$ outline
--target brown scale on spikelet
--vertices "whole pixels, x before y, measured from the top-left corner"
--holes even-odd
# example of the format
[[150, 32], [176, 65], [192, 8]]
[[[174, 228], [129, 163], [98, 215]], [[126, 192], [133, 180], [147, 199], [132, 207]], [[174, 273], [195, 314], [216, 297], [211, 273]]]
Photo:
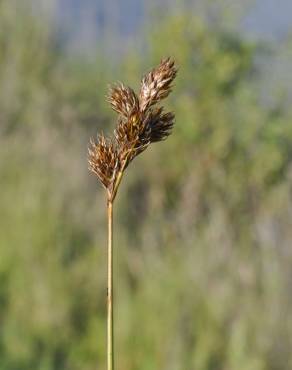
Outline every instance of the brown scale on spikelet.
[[177, 73], [177, 69], [173, 60], [167, 58], [162, 61], [157, 68], [150, 71], [142, 80], [139, 98], [132, 89], [120, 83], [111, 88], [108, 96], [108, 100], [111, 106], [119, 115], [117, 125], [112, 139], [107, 140], [103, 135], [99, 135], [97, 143], [91, 140], [89, 150], [89, 169], [96, 174], [99, 179], [107, 190], [111, 201], [114, 199], [124, 171], [127, 166], [135, 157], [146, 149], [151, 143], [161, 141], [165, 139], [170, 135], [174, 122], [174, 114], [170, 112], [164, 112], [162, 107], [152, 107], [163, 99], [167, 97], [171, 91], [171, 85]]

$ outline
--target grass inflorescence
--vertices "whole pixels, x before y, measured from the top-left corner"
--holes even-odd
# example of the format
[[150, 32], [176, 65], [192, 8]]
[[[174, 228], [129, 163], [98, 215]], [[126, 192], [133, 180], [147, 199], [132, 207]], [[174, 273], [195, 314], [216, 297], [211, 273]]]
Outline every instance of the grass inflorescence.
[[170, 94], [173, 81], [178, 73], [173, 59], [168, 58], [161, 61], [161, 63], [142, 78], [139, 95], [131, 88], [121, 83], [111, 86], [107, 99], [113, 109], [118, 115], [117, 124], [113, 135], [107, 139], [103, 134], [99, 134], [96, 142], [91, 138], [88, 153], [89, 168], [97, 177], [107, 192], [108, 228], [108, 242], [107, 311], [107, 370], [114, 370], [114, 333], [113, 296], [113, 203], [124, 172], [132, 160], [141, 153], [152, 143], [162, 141], [169, 136], [173, 127], [175, 117], [172, 112], [165, 112], [163, 107], [157, 105]]

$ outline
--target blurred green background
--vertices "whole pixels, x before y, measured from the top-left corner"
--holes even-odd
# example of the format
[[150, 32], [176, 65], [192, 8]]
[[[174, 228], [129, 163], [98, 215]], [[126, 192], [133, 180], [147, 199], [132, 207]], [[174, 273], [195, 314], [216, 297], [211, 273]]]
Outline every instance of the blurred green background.
[[292, 139], [291, 76], [285, 69], [292, 61], [291, 39], [289, 35], [280, 42], [252, 39], [236, 27], [245, 7], [232, 11], [218, 1], [213, 9], [206, 0], [205, 12], [193, 12], [182, 6], [171, 12], [152, 4], [135, 47], [124, 44], [115, 54], [109, 37], [103, 37], [86, 56], [69, 48], [51, 9], [37, 8], [32, 0], [0, 0], [0, 370], [78, 370], [105, 369], [106, 298], [106, 216], [104, 191], [87, 169], [87, 142], [99, 131], [112, 132], [116, 117], [104, 100], [108, 83], [120, 80], [138, 89], [142, 74], [166, 56], [173, 56], [180, 67], [174, 90], [165, 106], [176, 113], [176, 125], [172, 135], [165, 143], [154, 145], [133, 162], [123, 180], [115, 207], [115, 271], [116, 365], [118, 370], [292, 370]]

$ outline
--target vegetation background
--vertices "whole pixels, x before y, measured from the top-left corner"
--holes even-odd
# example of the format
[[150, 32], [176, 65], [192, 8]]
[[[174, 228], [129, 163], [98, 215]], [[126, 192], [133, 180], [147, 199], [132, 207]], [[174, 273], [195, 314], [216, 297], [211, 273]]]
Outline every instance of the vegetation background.
[[284, 65], [291, 64], [291, 37], [277, 43], [251, 41], [236, 26], [242, 11], [229, 12], [229, 7], [205, 1], [204, 12], [194, 12], [181, 5], [175, 12], [150, 7], [138, 48], [126, 45], [113, 56], [111, 43], [106, 38], [87, 56], [66, 50], [52, 11], [44, 11], [31, 0], [1, 0], [0, 5], [0, 370], [87, 370], [105, 368], [106, 223], [104, 191], [87, 169], [87, 142], [100, 130], [111, 132], [115, 117], [105, 102], [107, 83], [120, 80], [137, 88], [142, 74], [169, 54], [176, 59], [180, 69], [175, 88], [167, 106], [176, 112], [177, 122], [173, 134], [166, 143], [154, 146], [135, 160], [124, 179], [115, 210], [115, 274], [116, 356], [118, 370], [292, 370], [292, 149], [291, 75], [284, 73]]

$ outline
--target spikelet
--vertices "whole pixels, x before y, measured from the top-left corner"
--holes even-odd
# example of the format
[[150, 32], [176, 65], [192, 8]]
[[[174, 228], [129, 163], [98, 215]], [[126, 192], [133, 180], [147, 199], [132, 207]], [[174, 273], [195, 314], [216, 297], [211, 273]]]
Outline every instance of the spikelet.
[[141, 111], [145, 111], [151, 106], [157, 103], [161, 100], [167, 97], [171, 91], [171, 84], [176, 76], [177, 73], [177, 69], [173, 60], [168, 58], [163, 60], [162, 60], [158, 67], [153, 69], [147, 74], [143, 78], [141, 83], [140, 98], [140, 107]]
[[123, 163], [125, 160], [126, 162], [124, 166], [126, 168], [131, 161], [139, 154], [147, 148], [150, 143], [150, 138], [151, 136], [148, 125], [140, 120], [135, 121], [127, 120], [128, 121], [119, 120], [116, 128], [114, 134], [117, 144], [119, 155], [120, 161]]
[[89, 170], [95, 174], [106, 189], [109, 189], [114, 182], [120, 164], [118, 155], [114, 144], [112, 140], [106, 139], [103, 134], [100, 134], [97, 139], [97, 142], [93, 141], [93, 139], [90, 139], [90, 144], [88, 150], [88, 156]]
[[152, 143], [162, 141], [166, 139], [171, 133], [174, 123], [175, 117], [172, 112], [168, 112], [164, 113], [163, 111], [163, 107], [158, 108], [150, 109], [146, 119], [147, 121], [147, 126], [150, 133], [150, 142]]
[[110, 87], [109, 92], [107, 99], [111, 106], [113, 110], [125, 118], [129, 118], [133, 115], [139, 113], [139, 100], [135, 93], [131, 88], [126, 86], [121, 83], [117, 84], [117, 85]]
[[177, 69], [173, 60], [168, 58], [161, 61], [158, 67], [153, 69], [147, 74], [142, 79], [139, 98], [131, 88], [120, 83], [110, 88], [108, 100], [113, 110], [118, 113], [118, 120], [112, 139], [106, 139], [102, 134], [98, 136], [97, 142], [91, 140], [88, 152], [89, 169], [95, 174], [107, 190], [112, 200], [115, 196], [124, 170], [134, 158], [142, 152], [152, 143], [161, 141], [166, 139], [170, 134], [174, 124], [174, 114], [170, 112], [164, 112], [163, 107], [153, 107], [163, 99], [167, 97], [171, 91], [173, 81], [177, 73]]

